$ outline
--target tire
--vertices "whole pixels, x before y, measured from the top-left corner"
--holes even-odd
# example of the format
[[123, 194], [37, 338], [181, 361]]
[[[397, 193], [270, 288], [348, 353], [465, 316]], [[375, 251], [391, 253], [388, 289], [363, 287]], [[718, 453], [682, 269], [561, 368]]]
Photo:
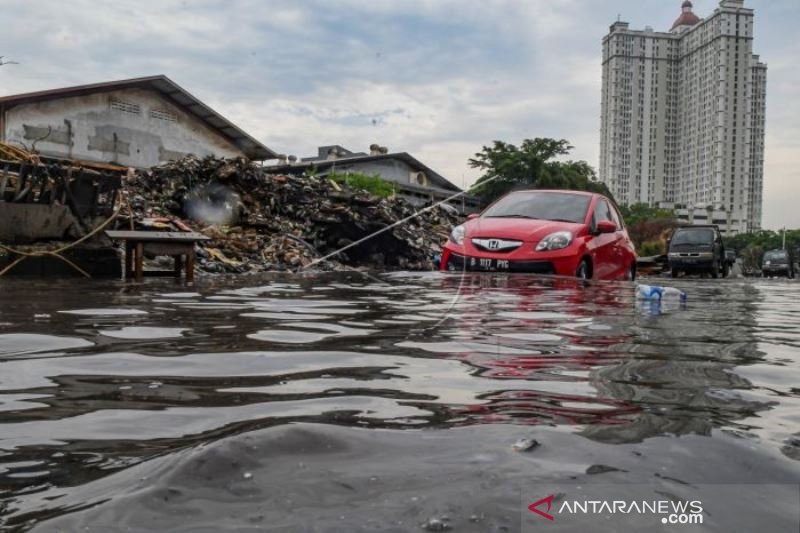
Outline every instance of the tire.
[[717, 263], [713, 263], [710, 272], [712, 278], [714, 279], [718, 279], [720, 271], [719, 267]]
[[578, 279], [582, 279], [586, 280], [590, 279], [589, 273], [590, 271], [589, 267], [589, 263], [587, 259], [583, 259], [580, 263], [576, 271], [576, 276]]
[[678, 269], [674, 267], [671, 270], [671, 277], [674, 278], [678, 278], [680, 273]]
[[727, 262], [723, 263], [722, 274], [722, 276], [723, 278], [727, 278], [729, 275], [730, 270], [730, 266]]

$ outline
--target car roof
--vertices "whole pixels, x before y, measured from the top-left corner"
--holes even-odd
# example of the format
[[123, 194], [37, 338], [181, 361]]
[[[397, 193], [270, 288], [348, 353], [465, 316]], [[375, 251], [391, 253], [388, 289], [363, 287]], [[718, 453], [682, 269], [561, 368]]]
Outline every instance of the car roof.
[[719, 225], [708, 225], [710, 224], [702, 225], [690, 225], [682, 225], [675, 228], [675, 231], [681, 230], [698, 229], [712, 229], [719, 230]]
[[605, 197], [601, 193], [597, 193], [588, 191], [573, 190], [563, 189], [519, 189], [521, 190], [512, 191], [508, 194], [517, 193], [539, 192], [542, 193], [556, 193], [571, 194], [589, 196], [598, 196]]

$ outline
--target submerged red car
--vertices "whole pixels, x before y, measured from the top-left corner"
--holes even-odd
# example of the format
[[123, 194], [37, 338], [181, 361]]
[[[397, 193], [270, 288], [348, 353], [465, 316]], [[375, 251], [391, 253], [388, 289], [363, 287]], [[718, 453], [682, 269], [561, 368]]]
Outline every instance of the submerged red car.
[[552, 190], [529, 190], [509, 193], [494, 203], [479, 215], [470, 215], [465, 223], [453, 229], [442, 255], [440, 271], [501, 271], [546, 274], [605, 280], [624, 279], [633, 280], [636, 274], [636, 252], [615, 204], [601, 194], [576, 191]]

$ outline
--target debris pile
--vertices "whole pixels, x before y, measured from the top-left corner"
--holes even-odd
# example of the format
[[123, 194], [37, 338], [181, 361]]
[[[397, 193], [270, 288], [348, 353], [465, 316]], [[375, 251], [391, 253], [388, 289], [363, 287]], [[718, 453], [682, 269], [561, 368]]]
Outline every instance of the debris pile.
[[[235, 159], [200, 158], [189, 156], [184, 159], [134, 173], [126, 179], [123, 190], [129, 210], [129, 224], [136, 229], [176, 229], [199, 231], [212, 238], [197, 250], [199, 267], [207, 272], [236, 273], [299, 269], [322, 257], [415, 213], [415, 208], [400, 198], [382, 199], [322, 177], [268, 174], [262, 167], [243, 158]], [[451, 228], [461, 222], [461, 217], [449, 205], [430, 210], [314, 266], [333, 270], [344, 265], [368, 268], [427, 270], [434, 268], [432, 258], [440, 252]]]

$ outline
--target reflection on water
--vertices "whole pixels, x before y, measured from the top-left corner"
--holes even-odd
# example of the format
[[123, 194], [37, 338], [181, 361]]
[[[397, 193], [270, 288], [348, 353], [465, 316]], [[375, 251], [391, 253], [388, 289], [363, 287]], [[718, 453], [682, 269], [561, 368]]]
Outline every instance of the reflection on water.
[[[206, 281], [194, 292], [179, 292], [166, 282], [137, 287], [108, 283], [33, 284], [16, 282], [0, 286], [0, 496], [0, 528], [27, 529], [42, 521], [114, 500], [114, 493], [90, 498], [95, 482], [153, 460], [168, 461], [187, 450], [284, 424], [319, 423], [362, 430], [437, 431], [492, 425], [517, 438], [516, 428], [555, 427], [569, 432], [577, 446], [642, 443], [656, 437], [690, 435], [718, 438], [723, 434], [751, 442], [794, 466], [800, 456], [799, 411], [800, 283], [683, 281], [676, 284], [689, 294], [689, 305], [663, 308], [635, 302], [631, 284], [590, 284], [526, 276], [387, 275], [377, 278], [353, 273]], [[591, 473], [625, 472], [618, 468], [592, 466]]]

